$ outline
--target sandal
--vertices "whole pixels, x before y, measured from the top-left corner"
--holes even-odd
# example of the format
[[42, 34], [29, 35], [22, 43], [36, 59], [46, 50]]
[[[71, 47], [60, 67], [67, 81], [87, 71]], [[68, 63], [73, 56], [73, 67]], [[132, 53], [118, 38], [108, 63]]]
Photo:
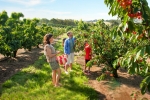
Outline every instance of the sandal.
[[88, 70], [87, 75], [91, 75], [90, 70], [89, 72]]
[[55, 85], [55, 87], [61, 87], [63, 85], [59, 83], [58, 85]]
[[87, 73], [87, 70], [83, 70], [84, 73]]

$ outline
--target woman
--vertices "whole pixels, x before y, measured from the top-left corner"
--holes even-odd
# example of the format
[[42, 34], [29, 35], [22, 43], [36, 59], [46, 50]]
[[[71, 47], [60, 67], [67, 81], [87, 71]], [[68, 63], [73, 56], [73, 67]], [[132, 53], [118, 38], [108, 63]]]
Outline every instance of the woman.
[[52, 78], [53, 84], [55, 87], [59, 86], [59, 81], [61, 72], [60, 67], [57, 61], [56, 62], [56, 57], [59, 52], [56, 52], [55, 49], [51, 44], [53, 42], [53, 38], [54, 39], [52, 34], [46, 34], [44, 37], [44, 42], [43, 40], [44, 44], [44, 54], [46, 57], [47, 61], [50, 65], [52, 69]]

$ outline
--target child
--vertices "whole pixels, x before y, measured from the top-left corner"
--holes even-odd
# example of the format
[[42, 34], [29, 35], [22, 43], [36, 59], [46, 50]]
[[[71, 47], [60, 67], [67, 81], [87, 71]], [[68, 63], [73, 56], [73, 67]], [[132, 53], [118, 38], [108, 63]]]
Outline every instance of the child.
[[67, 38], [63, 38], [62, 46], [64, 47], [64, 43], [66, 39]]
[[85, 55], [85, 64], [84, 71], [85, 75], [87, 73], [89, 76], [90, 74], [90, 67], [88, 67], [88, 72], [87, 70], [86, 72], [86, 68], [87, 66], [86, 65], [88, 62], [89, 61], [92, 59], [92, 49], [90, 45], [89, 45], [87, 41], [86, 40], [84, 45]]
[[[57, 60], [59, 64], [65, 66], [65, 64], [67, 61], [66, 55], [65, 54], [57, 56]], [[64, 43], [66, 39], [67, 38], [63, 38], [62, 45], [64, 48]]]

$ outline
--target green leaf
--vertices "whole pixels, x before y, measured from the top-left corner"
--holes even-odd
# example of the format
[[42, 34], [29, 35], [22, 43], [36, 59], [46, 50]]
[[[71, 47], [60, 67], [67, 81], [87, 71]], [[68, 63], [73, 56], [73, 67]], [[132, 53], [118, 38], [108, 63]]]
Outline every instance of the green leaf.
[[137, 64], [133, 62], [131, 66], [129, 68], [129, 73], [131, 74], [135, 74], [135, 70], [137, 66]]
[[134, 25], [132, 21], [128, 21], [128, 27], [131, 32], [135, 29], [134, 26]]
[[146, 54], [147, 52], [150, 56], [150, 46], [148, 44], [146, 47]]
[[140, 57], [141, 51], [142, 50], [138, 51], [138, 52], [135, 57], [134, 60], [134, 62]]
[[147, 86], [146, 85], [142, 83], [141, 89], [141, 93], [144, 94], [146, 93], [146, 90]]
[[146, 47], [143, 47], [141, 51], [140, 57], [141, 56], [142, 58], [145, 54], [145, 51]]
[[150, 93], [150, 82], [147, 87], [147, 88]]
[[127, 64], [129, 65], [131, 61], [131, 57], [130, 56], [127, 60]]
[[150, 82], [150, 76], [148, 76], [142, 81], [145, 82], [147, 84], [149, 84]]
[[149, 69], [148, 66], [145, 71], [145, 73], [148, 73]]

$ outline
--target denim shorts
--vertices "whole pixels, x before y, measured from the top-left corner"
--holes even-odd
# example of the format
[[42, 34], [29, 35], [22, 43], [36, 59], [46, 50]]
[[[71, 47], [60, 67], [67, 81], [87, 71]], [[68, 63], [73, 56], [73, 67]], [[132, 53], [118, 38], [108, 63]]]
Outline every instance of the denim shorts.
[[49, 63], [52, 69], [52, 70], [56, 70], [56, 69], [60, 68], [60, 67], [57, 61], [53, 61], [55, 62], [51, 62]]

